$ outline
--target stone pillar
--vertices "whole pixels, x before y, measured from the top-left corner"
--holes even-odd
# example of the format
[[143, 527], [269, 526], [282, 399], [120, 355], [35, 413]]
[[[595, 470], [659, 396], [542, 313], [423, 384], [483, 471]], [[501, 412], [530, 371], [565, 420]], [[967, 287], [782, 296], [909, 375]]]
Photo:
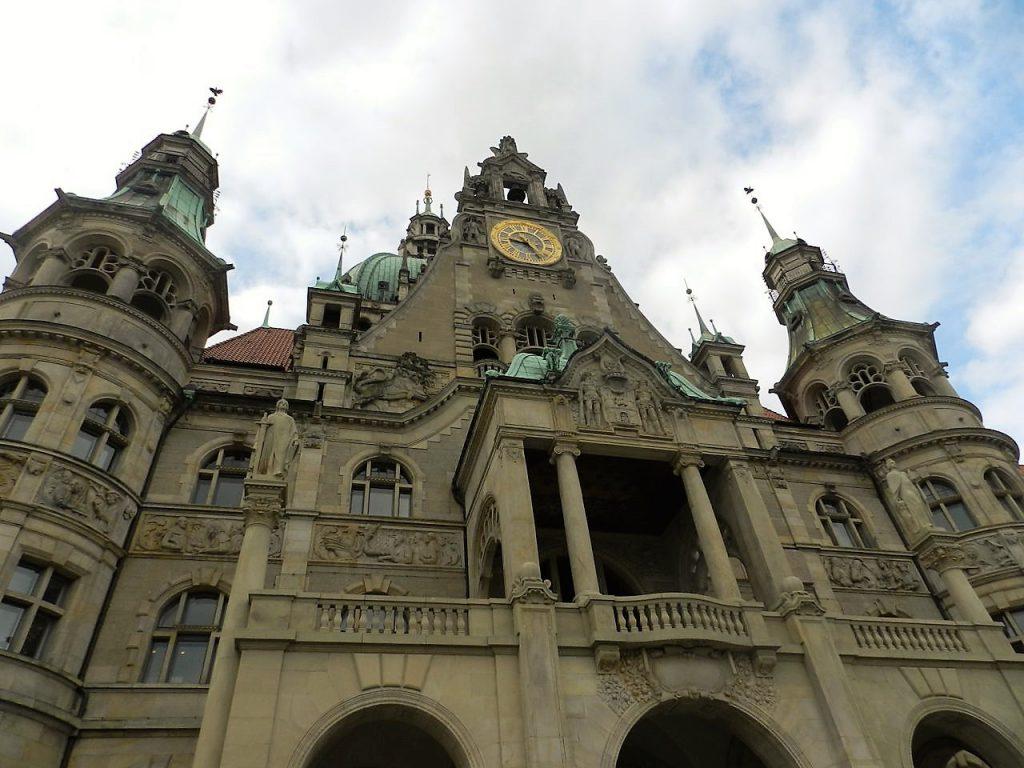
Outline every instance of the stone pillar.
[[64, 249], [56, 248], [48, 251], [41, 264], [31, 279], [31, 286], [50, 285], [58, 284], [69, 269], [68, 257]]
[[131, 259], [123, 258], [120, 263], [120, 267], [116, 273], [107, 291], [107, 295], [118, 298], [126, 302], [130, 301], [139, 284], [144, 267], [141, 263]]
[[502, 330], [499, 342], [499, 353], [500, 359], [506, 366], [510, 363], [517, 352], [514, 330], [510, 328]]
[[850, 423], [866, 414], [851, 386], [847, 382], [834, 387], [839, 404]]
[[556, 443], [552, 449], [552, 461], [556, 466], [558, 483], [568, 552], [577, 601], [582, 597], [600, 594], [595, 562], [582, 491], [578, 475], [575, 458], [580, 455], [580, 449], [572, 443]]
[[709, 371], [714, 375], [712, 376], [724, 377], [728, 375], [718, 354], [708, 354], [706, 360]]
[[886, 374], [888, 382], [891, 388], [895, 401], [901, 401], [919, 396], [917, 392], [913, 387], [908, 377], [901, 364], [897, 361], [890, 361], [884, 365], [883, 369]]
[[501, 535], [506, 594], [511, 594], [517, 580], [526, 577], [540, 580], [539, 558], [531, 494], [522, 441], [518, 439], [503, 439], [498, 447], [499, 457], [495, 487], [500, 531]]
[[740, 592], [728, 556], [720, 528], [700, 473], [703, 463], [696, 454], [680, 454], [675, 461], [674, 472], [681, 476], [685, 492], [698, 537], [702, 554], [706, 561], [714, 595], [720, 599], [731, 601], [740, 601]]
[[183, 342], [187, 342], [189, 334], [198, 311], [198, 306], [191, 300], [186, 300], [175, 305], [171, 311], [171, 316], [168, 324], [171, 331]]
[[305, 590], [308, 560], [313, 534], [313, 524], [317, 516], [317, 500], [324, 450], [324, 432], [319, 423], [314, 423], [301, 435], [290, 505], [284, 514], [286, 522], [282, 540], [282, 564], [277, 586], [283, 589]]
[[963, 567], [966, 562], [966, 555], [958, 543], [951, 537], [933, 534], [927, 537], [918, 548], [918, 557], [923, 568], [938, 571], [957, 610], [961, 615], [961, 620], [976, 624], [988, 623], [992, 620], [987, 610], [968, 579]]
[[196, 746], [193, 768], [219, 768], [239, 664], [239, 654], [235, 646], [235, 634], [247, 621], [250, 591], [264, 589], [269, 553], [271, 533], [277, 522], [284, 500], [286, 485], [283, 481], [268, 479], [246, 479], [243, 507], [245, 514], [245, 528], [241, 547], [226, 607], [212, 674]]
[[959, 395], [950, 382], [948, 375], [942, 367], [938, 366], [932, 374], [929, 379], [938, 394], [943, 396], [952, 397], [959, 397]]

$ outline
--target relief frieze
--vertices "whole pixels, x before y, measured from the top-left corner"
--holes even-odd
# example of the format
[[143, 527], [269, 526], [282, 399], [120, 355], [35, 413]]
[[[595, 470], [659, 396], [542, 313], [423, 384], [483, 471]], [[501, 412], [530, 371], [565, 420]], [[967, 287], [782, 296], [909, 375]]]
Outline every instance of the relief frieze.
[[91, 480], [60, 464], [54, 463], [50, 468], [37, 494], [37, 501], [52, 508], [71, 513], [88, 524], [106, 533], [112, 532], [119, 520], [129, 520], [135, 515], [135, 507], [125, 495], [118, 491]]
[[340, 523], [336, 524], [318, 524], [315, 528], [312, 549], [312, 559], [328, 562], [335, 562], [457, 568], [464, 566], [462, 536], [459, 532], [434, 529], [411, 529], [404, 527], [365, 523]]
[[846, 589], [875, 590], [911, 592], [922, 592], [924, 587], [911, 560], [860, 556], [826, 556], [824, 560], [826, 570], [833, 588]]
[[[145, 514], [135, 539], [134, 549], [138, 551], [169, 554], [230, 556], [239, 554], [244, 533], [244, 523], [241, 519], [174, 515], [159, 515]], [[280, 524], [271, 532], [270, 557], [275, 558], [280, 557], [282, 537], [282, 532]]]
[[1003, 529], [963, 542], [963, 549], [966, 560], [966, 567], [971, 576], [1005, 568], [1024, 565], [1024, 532], [1019, 529]]

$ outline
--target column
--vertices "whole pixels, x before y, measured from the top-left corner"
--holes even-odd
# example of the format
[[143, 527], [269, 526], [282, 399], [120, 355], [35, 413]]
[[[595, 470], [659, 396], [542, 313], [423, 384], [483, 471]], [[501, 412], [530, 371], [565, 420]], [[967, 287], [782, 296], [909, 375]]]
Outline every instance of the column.
[[883, 369], [886, 374], [888, 383], [889, 383], [896, 401], [902, 401], [918, 396], [901, 364], [897, 361], [890, 361], [884, 365]]
[[847, 382], [834, 387], [839, 404], [850, 423], [866, 414], [851, 386]]
[[939, 395], [951, 397], [959, 397], [957, 392], [950, 382], [948, 375], [942, 366], [937, 366], [930, 376], [929, 380], [932, 384]]
[[577, 601], [582, 597], [600, 594], [595, 562], [583, 497], [575, 460], [580, 454], [580, 448], [570, 443], [556, 443], [551, 450], [552, 460], [556, 467], [566, 540]]
[[681, 476], [685, 492], [698, 537], [702, 553], [707, 565], [714, 595], [720, 599], [731, 601], [740, 601], [740, 592], [728, 556], [719, 525], [700, 473], [703, 463], [697, 455], [684, 454], [677, 457], [675, 464], [675, 473]]
[[138, 285], [144, 268], [142, 264], [134, 260], [125, 259], [121, 260], [120, 267], [116, 273], [107, 291], [107, 295], [118, 298], [129, 303]]
[[224, 615], [223, 623], [194, 757], [193, 768], [219, 768], [239, 664], [239, 654], [235, 646], [235, 634], [247, 621], [250, 591], [264, 589], [269, 553], [271, 533], [280, 513], [287, 485], [283, 481], [247, 479], [245, 485], [245, 531]]
[[517, 351], [515, 339], [515, 335], [513, 329], [509, 328], [503, 330], [499, 342], [499, 353], [501, 361], [507, 366], [511, 362]]
[[199, 307], [191, 300], [186, 300], [175, 305], [171, 312], [171, 316], [169, 324], [170, 329], [183, 343], [187, 342], [189, 333]]
[[496, 468], [497, 474], [495, 486], [506, 585], [506, 595], [512, 595], [517, 580], [527, 577], [540, 580], [539, 557], [529, 480], [522, 441], [518, 439], [504, 439], [498, 447], [499, 458]]
[[43, 261], [31, 279], [31, 286], [50, 285], [57, 284], [68, 270], [68, 257], [63, 249], [49, 249]]
[[966, 558], [964, 551], [955, 541], [943, 536], [934, 534], [927, 537], [918, 548], [919, 561], [924, 568], [934, 570], [939, 573], [962, 620], [976, 624], [989, 623], [993, 620], [971, 584], [963, 568]]

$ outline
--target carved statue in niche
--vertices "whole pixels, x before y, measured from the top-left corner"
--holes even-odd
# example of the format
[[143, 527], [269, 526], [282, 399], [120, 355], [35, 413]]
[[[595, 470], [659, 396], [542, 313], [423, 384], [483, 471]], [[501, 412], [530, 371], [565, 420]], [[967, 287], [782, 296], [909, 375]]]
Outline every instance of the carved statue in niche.
[[655, 434], [663, 434], [664, 430], [661, 422], [657, 404], [650, 384], [644, 380], [640, 380], [635, 387], [635, 399], [644, 431]]
[[567, 211], [572, 209], [569, 204], [562, 185], [559, 183], [554, 189], [548, 188], [544, 188], [544, 193], [548, 207], [560, 211]]
[[601, 394], [593, 374], [588, 372], [581, 377], [580, 384], [580, 398], [581, 420], [584, 426], [593, 427], [603, 427], [605, 422], [603, 414], [603, 408]]
[[502, 157], [510, 154], [514, 154], [518, 153], [516, 142], [513, 137], [506, 135], [500, 139], [498, 147], [492, 147], [490, 148], [495, 157]]
[[[482, 244], [485, 239], [485, 235], [482, 221], [477, 216], [465, 216], [461, 223], [462, 239], [465, 243], [478, 244]], [[478, 196], [482, 193], [477, 192]]]
[[405, 352], [399, 358], [395, 367], [391, 369], [377, 366], [372, 369], [361, 371], [356, 377], [352, 385], [356, 395], [353, 405], [357, 407], [364, 407], [377, 401], [390, 402], [422, 402], [426, 400], [434, 378], [427, 361], [412, 352]]
[[260, 422], [259, 436], [257, 437], [253, 476], [282, 478], [286, 475], [288, 468], [298, 449], [299, 443], [298, 431], [294, 420], [288, 412], [288, 402], [283, 398], [277, 401], [276, 410], [272, 413], [264, 415]]
[[907, 473], [897, 468], [894, 460], [890, 458], [885, 461], [885, 484], [892, 498], [895, 509], [909, 536], [913, 537], [934, 528], [932, 523], [930, 510], [919, 489]]
[[582, 241], [579, 237], [574, 236], [568, 238], [566, 241], [566, 249], [571, 260], [580, 260], [583, 258], [584, 248]]

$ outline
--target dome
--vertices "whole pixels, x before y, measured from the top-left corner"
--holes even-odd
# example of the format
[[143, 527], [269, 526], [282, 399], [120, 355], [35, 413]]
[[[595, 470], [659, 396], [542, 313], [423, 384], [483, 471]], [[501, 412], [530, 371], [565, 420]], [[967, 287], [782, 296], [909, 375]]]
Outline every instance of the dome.
[[[402, 265], [402, 256], [393, 253], [381, 252], [372, 255], [354, 266], [345, 273], [340, 284], [336, 280], [329, 283], [317, 284], [318, 288], [357, 292], [366, 298], [373, 300], [392, 303], [397, 301], [399, 275]], [[415, 281], [422, 272], [427, 262], [425, 258], [407, 257], [410, 281]]]

